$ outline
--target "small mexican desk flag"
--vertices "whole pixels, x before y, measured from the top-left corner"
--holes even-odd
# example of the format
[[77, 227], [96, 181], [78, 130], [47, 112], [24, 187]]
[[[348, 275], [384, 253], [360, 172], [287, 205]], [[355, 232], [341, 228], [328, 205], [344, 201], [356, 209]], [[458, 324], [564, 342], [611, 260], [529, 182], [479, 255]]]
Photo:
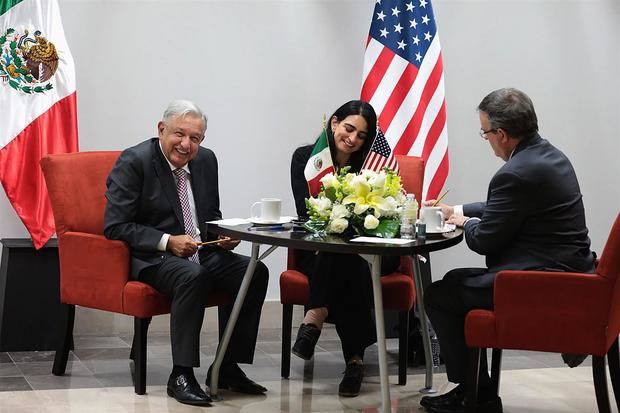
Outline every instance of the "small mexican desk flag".
[[309, 192], [310, 196], [314, 197], [318, 195], [321, 186], [320, 179], [327, 174], [335, 171], [328, 142], [326, 130], [325, 127], [316, 143], [311, 155], [304, 169], [304, 175], [308, 183]]
[[46, 154], [78, 151], [77, 130], [75, 70], [73, 60], [66, 42], [57, 0], [0, 0], [0, 180], [13, 207], [29, 232], [36, 248], [42, 247], [55, 232], [53, 216], [39, 161]]

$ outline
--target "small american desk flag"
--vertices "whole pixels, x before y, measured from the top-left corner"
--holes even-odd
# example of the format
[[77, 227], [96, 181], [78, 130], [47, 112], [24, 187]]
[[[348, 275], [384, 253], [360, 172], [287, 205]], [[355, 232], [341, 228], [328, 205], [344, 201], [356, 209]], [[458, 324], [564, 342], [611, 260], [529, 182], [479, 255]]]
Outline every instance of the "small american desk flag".
[[385, 166], [398, 173], [398, 164], [388, 143], [383, 133], [380, 128], [377, 128], [377, 135], [374, 140], [369, 153], [361, 169], [369, 169], [377, 172], [382, 170]]
[[430, 0], [377, 0], [373, 15], [364, 58], [364, 68], [361, 98], [371, 104], [377, 112], [380, 127], [384, 132], [387, 143], [393, 150], [393, 154], [400, 154], [422, 157], [426, 163], [422, 199], [436, 198], [444, 184], [448, 173], [448, 142], [446, 118], [443, 67], [440, 44]]

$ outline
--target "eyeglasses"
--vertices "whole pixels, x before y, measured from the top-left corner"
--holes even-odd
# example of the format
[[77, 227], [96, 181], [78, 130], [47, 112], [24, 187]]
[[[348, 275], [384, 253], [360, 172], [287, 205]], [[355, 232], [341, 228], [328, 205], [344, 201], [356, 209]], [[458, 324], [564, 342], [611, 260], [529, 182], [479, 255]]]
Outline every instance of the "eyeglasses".
[[486, 135], [489, 133], [495, 133], [497, 130], [497, 128], [491, 128], [493, 129], [486, 130], [480, 129], [479, 134], [481, 138], [486, 139], [487, 139]]

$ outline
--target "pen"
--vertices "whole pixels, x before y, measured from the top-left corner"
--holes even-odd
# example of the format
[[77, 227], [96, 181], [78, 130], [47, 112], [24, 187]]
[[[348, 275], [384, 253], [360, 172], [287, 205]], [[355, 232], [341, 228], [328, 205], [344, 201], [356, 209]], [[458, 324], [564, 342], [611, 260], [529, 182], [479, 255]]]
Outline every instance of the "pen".
[[282, 225], [271, 225], [269, 226], [263, 226], [249, 227], [248, 230], [261, 231], [278, 230], [282, 230], [287, 229]]

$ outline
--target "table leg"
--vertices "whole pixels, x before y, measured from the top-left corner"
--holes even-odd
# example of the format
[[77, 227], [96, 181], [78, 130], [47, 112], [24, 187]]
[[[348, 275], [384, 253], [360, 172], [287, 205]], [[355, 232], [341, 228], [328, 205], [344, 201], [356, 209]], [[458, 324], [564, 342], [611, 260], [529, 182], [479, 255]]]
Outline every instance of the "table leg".
[[422, 277], [419, 259], [416, 253], [412, 256], [410, 256], [414, 272], [414, 282], [416, 290], [416, 300], [420, 319], [421, 329], [421, 333], [425, 358], [426, 375], [425, 378], [425, 387], [419, 390], [422, 393], [434, 393], [437, 391], [433, 387], [433, 363], [429, 329], [428, 322], [424, 306], [424, 286], [422, 281]]
[[387, 365], [387, 355], [385, 339], [384, 314], [382, 299], [381, 274], [381, 255], [375, 255], [372, 259], [371, 272], [373, 291], [375, 315], [376, 319], [376, 328], [378, 351], [382, 399], [382, 412], [385, 413], [391, 412], [391, 407], [389, 383], [389, 379]]
[[259, 252], [260, 244], [256, 243], [252, 243], [252, 250], [251, 257], [236, 298], [228, 321], [221, 341], [219, 344], [215, 360], [213, 364], [211, 373], [210, 394], [213, 400], [221, 400], [221, 397], [217, 397], [219, 373], [222, 361], [231, 337], [232, 333], [251, 282], [256, 265], [259, 260], [258, 256]]

